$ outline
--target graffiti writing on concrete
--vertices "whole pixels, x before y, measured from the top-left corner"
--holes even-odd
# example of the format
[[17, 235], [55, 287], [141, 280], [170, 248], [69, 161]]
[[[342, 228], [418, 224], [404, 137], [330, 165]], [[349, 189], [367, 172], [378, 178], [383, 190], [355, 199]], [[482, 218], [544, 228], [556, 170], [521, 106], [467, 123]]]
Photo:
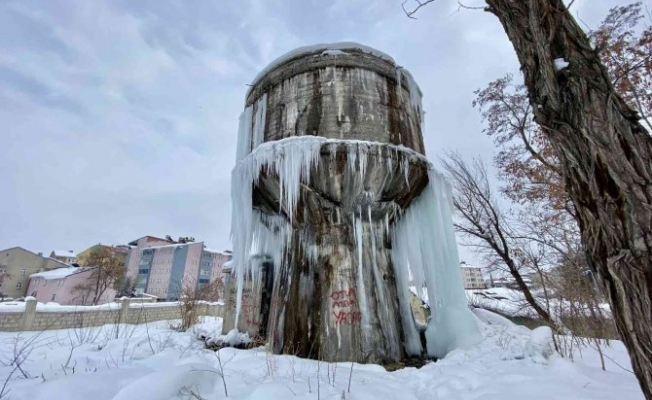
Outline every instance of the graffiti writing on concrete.
[[255, 303], [253, 297], [250, 293], [244, 293], [242, 301], [242, 311], [245, 319], [248, 324], [256, 326], [260, 325], [258, 308]]
[[251, 289], [247, 290], [245, 289], [242, 296], [241, 311], [243, 317], [246, 323], [257, 327], [260, 323], [259, 311], [252, 294]]
[[331, 292], [330, 296], [331, 300], [331, 304], [336, 325], [344, 324], [347, 325], [359, 324], [361, 320], [361, 314], [358, 308], [358, 301], [355, 289], [351, 287], [347, 289]]
[[343, 324], [348, 325], [359, 324], [361, 320], [361, 315], [360, 311], [342, 311], [336, 312], [334, 311], [333, 313], [335, 317], [335, 323], [338, 325]]

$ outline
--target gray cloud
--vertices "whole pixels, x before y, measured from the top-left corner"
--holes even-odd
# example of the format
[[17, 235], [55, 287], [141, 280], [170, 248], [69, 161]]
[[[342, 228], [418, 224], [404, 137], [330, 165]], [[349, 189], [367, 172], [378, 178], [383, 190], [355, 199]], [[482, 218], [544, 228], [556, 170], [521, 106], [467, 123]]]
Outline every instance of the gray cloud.
[[[0, 86], [7, 90], [12, 91], [18, 95], [24, 95], [28, 101], [36, 103], [46, 107], [54, 108], [81, 116], [85, 116], [86, 112], [85, 108], [71, 99], [56, 92], [41, 82], [14, 69], [2, 66], [0, 66]], [[7, 103], [11, 102], [11, 98], [6, 98], [3, 103]]]
[[[424, 93], [427, 154], [434, 159], [447, 148], [491, 159], [494, 145], [481, 133], [482, 125], [478, 113], [471, 109], [472, 91], [507, 72], [519, 73], [516, 58], [499, 22], [491, 15], [478, 11], [457, 11], [457, 2], [442, 0], [424, 8], [416, 21], [404, 17], [398, 0], [338, 0], [330, 2], [300, 0], [186, 1], [6, 1], [0, 7], [0, 248], [20, 245], [39, 252], [59, 248], [80, 250], [97, 242], [123, 243], [142, 235], [191, 235], [215, 248], [229, 248], [230, 212], [230, 173], [234, 160], [238, 116], [242, 109], [246, 88], [258, 71], [275, 58], [296, 47], [320, 42], [357, 41], [386, 51], [412, 72]], [[595, 25], [610, 7], [624, 1], [577, 0], [573, 6], [585, 22]], [[468, 261], [480, 261], [464, 249], [461, 256]]]

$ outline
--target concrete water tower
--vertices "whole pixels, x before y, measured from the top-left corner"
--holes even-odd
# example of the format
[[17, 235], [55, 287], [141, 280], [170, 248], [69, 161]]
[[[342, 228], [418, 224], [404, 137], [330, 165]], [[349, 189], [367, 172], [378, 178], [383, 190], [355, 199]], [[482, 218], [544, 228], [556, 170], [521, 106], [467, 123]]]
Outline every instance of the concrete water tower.
[[[240, 280], [239, 291], [232, 287], [231, 308], [241, 328], [266, 335], [274, 351], [332, 361], [388, 362], [421, 352], [421, 346], [414, 341], [415, 328], [406, 294], [406, 277], [398, 274], [392, 263], [392, 231], [395, 221], [427, 185], [429, 164], [425, 158], [422, 131], [421, 92], [408, 72], [383, 53], [357, 44], [343, 43], [297, 49], [275, 61], [255, 79], [246, 97], [246, 109], [241, 118], [237, 162], [233, 172], [233, 214], [234, 270]], [[243, 290], [248, 302], [256, 292], [255, 306], [242, 304]], [[266, 259], [266, 267], [261, 269], [260, 256]]]

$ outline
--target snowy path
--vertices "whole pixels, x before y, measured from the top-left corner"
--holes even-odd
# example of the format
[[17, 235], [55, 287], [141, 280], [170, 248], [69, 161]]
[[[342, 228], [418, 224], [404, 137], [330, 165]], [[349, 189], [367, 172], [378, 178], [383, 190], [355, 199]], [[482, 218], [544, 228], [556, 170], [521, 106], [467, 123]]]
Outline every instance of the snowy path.
[[[6, 398], [16, 400], [64, 399], [77, 400], [100, 400], [123, 399], [135, 400], [190, 399], [226, 399], [220, 373], [220, 360], [222, 364], [229, 398], [250, 400], [315, 399], [351, 399], [368, 400], [391, 399], [411, 400], [440, 399], [452, 400], [461, 399], [644, 399], [633, 375], [608, 360], [606, 372], [601, 371], [596, 353], [586, 348], [582, 359], [572, 362], [555, 355], [546, 358], [545, 334], [512, 325], [501, 325], [498, 319], [491, 325], [481, 324], [485, 341], [467, 350], [457, 350], [444, 359], [427, 365], [420, 369], [408, 368], [391, 373], [376, 365], [354, 365], [350, 393], [347, 393], [351, 363], [332, 364], [301, 359], [291, 356], [272, 356], [262, 349], [246, 350], [224, 349], [219, 352], [220, 359], [195, 339], [198, 334], [213, 334], [220, 330], [221, 320], [208, 319], [188, 333], [170, 331], [168, 323], [153, 323], [148, 326], [124, 327], [116, 335], [115, 326], [36, 333], [0, 333], [0, 375], [3, 383], [14, 368], [6, 365], [11, 362], [15, 348], [19, 349], [32, 338], [31, 352], [22, 364], [24, 375], [17, 369], [8, 384], [10, 391]], [[615, 341], [606, 354], [623, 367], [630, 368], [629, 359], [622, 343]]]

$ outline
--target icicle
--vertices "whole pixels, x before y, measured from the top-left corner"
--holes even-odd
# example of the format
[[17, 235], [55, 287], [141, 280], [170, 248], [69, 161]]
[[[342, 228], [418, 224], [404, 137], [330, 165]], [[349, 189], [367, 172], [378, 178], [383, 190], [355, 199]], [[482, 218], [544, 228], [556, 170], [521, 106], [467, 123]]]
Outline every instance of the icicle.
[[264, 140], [265, 126], [266, 120], [267, 94], [265, 93], [257, 100], [256, 105], [256, 111], [254, 119], [253, 132], [253, 141], [252, 150], [262, 144]]
[[368, 160], [368, 154], [369, 148], [367, 143], [361, 143], [356, 146], [357, 148], [359, 164], [361, 183], [364, 186], [366, 174], [366, 168]]
[[[471, 345], [480, 340], [479, 332], [473, 315], [468, 308], [458, 267], [459, 263], [451, 211], [450, 187], [442, 176], [431, 169], [428, 174], [429, 183], [395, 224], [392, 236], [392, 258], [397, 271], [396, 275], [404, 278], [409, 275], [413, 277], [417, 290], [421, 296], [424, 283], [427, 288], [429, 303], [434, 316], [429, 322], [426, 334], [428, 355], [440, 358], [455, 348]], [[408, 295], [402, 291], [402, 296]]]
[[408, 80], [408, 86], [410, 97], [410, 101], [414, 108], [414, 112], [419, 119], [419, 124], [422, 132], [424, 132], [424, 116], [425, 114], [422, 107], [422, 93], [411, 74], [405, 69], [405, 73]]
[[409, 189], [409, 160], [407, 157], [403, 156], [402, 158], [401, 156], [401, 169], [402, 169], [405, 181]]
[[385, 235], [389, 235], [390, 230], [389, 229], [389, 212], [388, 212], [386, 213], [385, 214], [384, 219], [385, 227], [384, 225], [385, 231]]
[[348, 170], [349, 170], [352, 175], [356, 170], [357, 159], [358, 155], [357, 151], [351, 151], [352, 143], [346, 145], [347, 155]]
[[251, 150], [251, 137], [252, 111], [253, 107], [249, 106], [241, 114], [239, 120], [239, 125], [237, 142], [236, 159], [236, 164], [246, 156]]
[[399, 100], [399, 106], [402, 106], [403, 102], [402, 78], [402, 67], [396, 67], [395, 71], [396, 73], [396, 93], [397, 97]]
[[[394, 317], [390, 314], [388, 305], [391, 300], [388, 300], [387, 286], [384, 281], [380, 272], [377, 257], [376, 235], [378, 230], [372, 218], [371, 206], [368, 206], [368, 219], [371, 243], [372, 266], [372, 270], [375, 286], [376, 300], [376, 304], [379, 309], [381, 325], [385, 339], [390, 343], [398, 343], [398, 338], [395, 337], [396, 331], [392, 322]], [[399, 354], [400, 352], [397, 348], [392, 350], [392, 353]]]
[[353, 218], [355, 237], [355, 241], [358, 255], [357, 276], [357, 290], [361, 315], [361, 322], [363, 339], [363, 343], [366, 343], [367, 332], [369, 325], [369, 309], [367, 303], [367, 297], [363, 272], [363, 236], [364, 234], [362, 220], [362, 212], [359, 208], [359, 216]]

